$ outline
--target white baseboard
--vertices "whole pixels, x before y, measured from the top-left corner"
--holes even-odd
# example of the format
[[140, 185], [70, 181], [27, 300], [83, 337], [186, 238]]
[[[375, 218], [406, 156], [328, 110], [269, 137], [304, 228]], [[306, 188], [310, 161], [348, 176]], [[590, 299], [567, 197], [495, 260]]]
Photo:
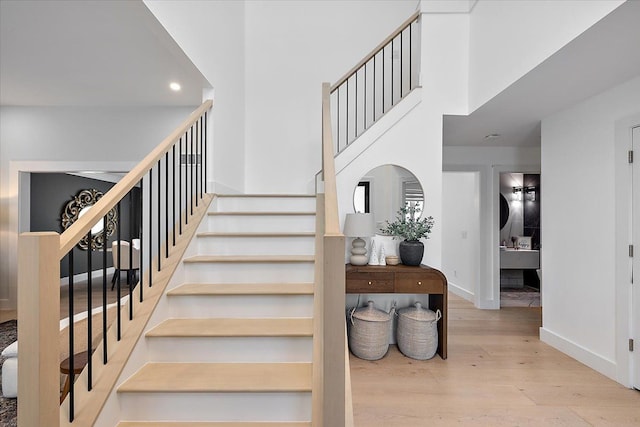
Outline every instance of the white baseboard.
[[540, 330], [540, 340], [545, 343], [568, 355], [587, 366], [617, 382], [616, 367], [616, 363], [597, 354], [545, 328], [541, 326]]
[[448, 289], [454, 294], [470, 302], [474, 303], [475, 301], [475, 295], [467, 290], [449, 281], [448, 284]]

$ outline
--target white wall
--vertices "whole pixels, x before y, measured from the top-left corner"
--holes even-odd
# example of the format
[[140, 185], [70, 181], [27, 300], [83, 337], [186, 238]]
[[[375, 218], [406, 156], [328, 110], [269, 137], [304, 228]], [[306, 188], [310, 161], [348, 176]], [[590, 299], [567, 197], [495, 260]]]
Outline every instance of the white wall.
[[480, 254], [478, 270], [479, 276], [479, 281], [474, 293], [475, 305], [480, 308], [495, 309], [500, 308], [499, 277], [499, 177], [501, 172], [521, 172], [540, 173], [540, 149], [536, 147], [517, 148], [513, 147], [448, 147], [443, 148], [443, 171], [449, 171], [478, 172], [479, 186], [479, 201], [480, 219], [479, 248]]
[[[18, 169], [14, 165], [40, 161], [46, 164], [73, 163], [78, 166], [103, 163], [108, 164], [139, 161], [158, 144], [194, 110], [195, 107], [124, 108], [24, 107], [0, 107], [0, 114], [0, 219], [0, 308], [12, 308], [16, 306], [16, 261], [18, 226]], [[59, 211], [51, 214], [59, 216]]]
[[244, 1], [194, 1], [190, 0], [170, 1], [143, 0], [147, 6], [200, 71], [214, 87], [213, 128], [213, 167], [215, 191], [243, 192], [245, 184], [245, 40]]
[[246, 192], [313, 192], [314, 175], [320, 168], [320, 129], [321, 83], [336, 81], [417, 9], [418, 0], [383, 0], [372, 2], [349, 0], [334, 2], [307, 0], [302, 2], [281, 0], [260, 1], [162, 1], [145, 0], [145, 3], [214, 87], [216, 100], [214, 108], [215, 178], [224, 187]]
[[313, 0], [301, 2], [275, 0], [266, 2], [246, 2], [246, 118], [247, 122], [246, 145], [247, 190], [251, 192], [270, 192], [279, 191], [308, 192], [313, 190], [314, 174], [320, 169], [321, 105], [321, 82], [334, 82], [352, 67], [416, 10], [418, 2], [414, 0], [365, 2], [353, 1], [330, 2]]
[[[617, 153], [615, 134], [617, 121], [640, 112], [640, 76], [543, 120], [542, 125], [542, 184], [545, 189], [545, 199], [542, 209], [542, 227], [545, 237], [541, 260], [543, 272], [542, 298], [543, 316], [542, 339], [606, 375], [616, 379], [616, 340], [627, 340], [628, 336], [617, 336], [616, 323], [617, 311], [626, 310], [626, 306], [616, 307], [616, 282], [623, 279], [616, 275], [616, 253], [621, 252], [623, 257], [629, 256], [617, 248], [626, 248], [628, 239], [616, 239], [617, 222], [629, 222], [627, 210], [616, 208], [616, 171], [629, 168], [624, 151]], [[621, 196], [628, 199], [628, 193]]]
[[447, 278], [450, 291], [470, 301], [475, 301], [475, 290], [478, 282], [480, 220], [479, 199], [479, 172], [444, 172], [443, 177], [442, 256], [442, 271]]
[[533, 0], [507, 1], [495, 0], [479, 0], [471, 12], [470, 37], [470, 74], [469, 87], [470, 111], [475, 110], [524, 75], [624, 2], [623, 0], [541, 1]]

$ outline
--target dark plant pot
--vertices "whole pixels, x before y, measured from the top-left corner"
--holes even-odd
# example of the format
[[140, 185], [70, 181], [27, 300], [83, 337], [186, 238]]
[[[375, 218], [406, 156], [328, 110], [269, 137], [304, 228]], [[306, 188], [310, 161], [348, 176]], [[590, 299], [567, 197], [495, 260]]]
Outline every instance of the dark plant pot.
[[399, 245], [399, 253], [401, 261], [404, 265], [415, 266], [419, 266], [422, 260], [424, 251], [424, 244], [420, 241], [415, 240], [411, 241], [403, 240]]

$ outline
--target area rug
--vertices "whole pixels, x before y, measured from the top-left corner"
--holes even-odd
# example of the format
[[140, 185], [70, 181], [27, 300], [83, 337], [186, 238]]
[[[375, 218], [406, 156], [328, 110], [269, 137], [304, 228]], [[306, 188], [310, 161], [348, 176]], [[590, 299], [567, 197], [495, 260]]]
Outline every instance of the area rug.
[[[17, 427], [17, 399], [0, 397], [0, 426], [5, 427]], [[0, 351], [2, 350], [17, 339], [17, 320], [11, 320], [0, 324]], [[0, 357], [0, 366], [4, 362], [4, 358]], [[1, 383], [1, 369], [0, 371], [0, 385]]]

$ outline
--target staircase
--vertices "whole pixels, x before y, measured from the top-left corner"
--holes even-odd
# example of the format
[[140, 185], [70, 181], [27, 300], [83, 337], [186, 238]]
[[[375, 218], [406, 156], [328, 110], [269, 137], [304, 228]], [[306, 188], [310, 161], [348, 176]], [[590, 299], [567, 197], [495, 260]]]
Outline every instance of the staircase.
[[121, 427], [148, 426], [168, 427], [179, 426], [234, 426], [238, 427], [281, 426], [297, 427], [311, 426], [315, 239], [315, 196], [264, 195], [244, 196], [220, 196], [215, 197], [182, 264], [178, 268], [161, 303], [166, 314], [163, 319], [152, 319], [139, 345], [145, 348], [145, 363], [117, 387]]

